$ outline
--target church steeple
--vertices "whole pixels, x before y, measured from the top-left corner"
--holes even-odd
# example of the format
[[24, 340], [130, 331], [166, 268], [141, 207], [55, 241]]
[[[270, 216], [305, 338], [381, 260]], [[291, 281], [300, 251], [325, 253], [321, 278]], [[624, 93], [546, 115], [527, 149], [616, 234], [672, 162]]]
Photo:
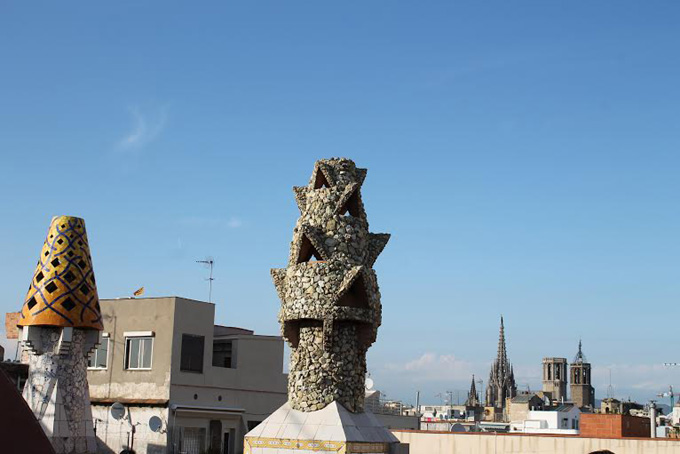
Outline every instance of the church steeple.
[[504, 322], [503, 317], [501, 314], [500, 325], [500, 329], [498, 345], [497, 359], [501, 364], [505, 364], [507, 361], [506, 343], [505, 339], [504, 326]]
[[591, 382], [591, 364], [589, 363], [582, 350], [582, 343], [579, 339], [579, 349], [571, 365], [570, 377], [571, 381], [570, 390], [571, 388], [571, 398], [577, 406], [593, 408], [595, 404], [594, 393], [594, 389]]
[[473, 373], [472, 378], [471, 385], [469, 393], [467, 399], [465, 403], [466, 406], [479, 406], [479, 401], [476, 389], [475, 381], [475, 377]]
[[505, 399], [515, 397], [517, 391], [514, 376], [514, 372], [512, 366], [508, 360], [505, 335], [504, 319], [501, 315], [500, 324], [497, 356], [491, 368], [489, 380], [486, 391], [486, 399], [487, 405], [501, 408], [505, 408]]
[[578, 351], [573, 361], [573, 363], [586, 363], [588, 362], [582, 350], [582, 341], [580, 338], [579, 341]]

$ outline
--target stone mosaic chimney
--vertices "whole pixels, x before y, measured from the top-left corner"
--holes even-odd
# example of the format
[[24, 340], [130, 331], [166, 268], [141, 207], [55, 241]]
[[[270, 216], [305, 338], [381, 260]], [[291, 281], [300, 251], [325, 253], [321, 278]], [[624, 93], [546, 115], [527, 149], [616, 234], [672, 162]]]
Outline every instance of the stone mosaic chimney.
[[388, 240], [390, 235], [370, 233], [369, 227], [361, 197], [361, 187], [366, 176], [366, 169], [357, 168], [352, 160], [341, 158], [318, 160], [308, 186], [294, 188], [296, 200], [301, 213], [294, 230], [287, 269], [272, 269], [272, 276], [282, 303], [279, 319], [284, 337], [292, 348], [288, 392], [289, 403], [294, 409], [306, 412], [319, 410], [336, 400], [353, 413], [363, 411], [366, 367], [366, 352], [375, 340], [381, 321], [381, 306], [376, 274], [372, 267]]
[[100, 340], [100, 332], [103, 328], [99, 301], [84, 221], [78, 217], [61, 216], [53, 218], [28, 291], [18, 324], [21, 328], [21, 347], [28, 353], [29, 375], [23, 391], [23, 396], [34, 413], [58, 454], [75, 454], [94, 453], [96, 449], [87, 378], [87, 357]]
[[301, 215], [295, 226], [287, 268], [270, 270], [281, 302], [279, 318], [283, 335], [292, 349], [288, 382], [288, 401], [244, 437], [244, 454], [293, 454], [312, 451], [318, 454], [357, 453], [386, 454], [409, 454], [409, 445], [402, 444], [372, 413], [364, 411], [366, 352], [375, 340], [381, 321], [381, 304], [376, 275], [372, 267], [389, 239], [389, 235], [370, 233], [360, 191], [366, 175], [366, 169], [357, 168], [351, 160], [343, 158], [317, 160], [310, 183], [306, 186], [293, 188]]

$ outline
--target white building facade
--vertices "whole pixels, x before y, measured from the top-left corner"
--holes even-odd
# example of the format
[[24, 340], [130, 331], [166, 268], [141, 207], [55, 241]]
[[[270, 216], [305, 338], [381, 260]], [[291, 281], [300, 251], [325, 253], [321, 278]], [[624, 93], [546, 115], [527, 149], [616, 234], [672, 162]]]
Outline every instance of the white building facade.
[[[287, 377], [283, 372], [283, 340], [277, 336], [259, 336], [249, 330], [214, 325], [215, 305], [176, 297], [133, 299], [101, 300], [104, 323], [104, 340], [91, 357], [88, 377], [99, 452], [109, 454], [132, 448], [136, 453], [164, 454], [242, 454], [243, 436], [287, 400]], [[115, 401], [126, 407], [124, 417], [117, 419], [111, 415], [110, 408]], [[148, 423], [154, 415], [161, 420], [160, 428], [152, 429]]]
[[516, 432], [539, 434], [551, 434], [574, 435], [580, 434], [580, 416], [581, 412], [578, 407], [572, 404], [564, 404], [552, 410], [532, 410], [528, 411], [527, 418], [522, 421], [518, 421], [510, 423], [510, 432]]

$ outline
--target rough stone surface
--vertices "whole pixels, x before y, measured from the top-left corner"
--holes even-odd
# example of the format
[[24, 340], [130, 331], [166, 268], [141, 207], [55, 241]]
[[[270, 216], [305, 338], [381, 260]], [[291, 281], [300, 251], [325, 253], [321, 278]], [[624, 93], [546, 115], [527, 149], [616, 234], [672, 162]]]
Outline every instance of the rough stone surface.
[[272, 276], [282, 303], [279, 319], [284, 337], [292, 348], [288, 391], [290, 404], [294, 409], [307, 412], [319, 410], [336, 400], [352, 412], [363, 411], [366, 351], [375, 340], [381, 321], [381, 304], [376, 275], [372, 266], [389, 239], [389, 235], [370, 233], [360, 192], [367, 170], [357, 168], [351, 160], [340, 158], [317, 161], [310, 183], [305, 187], [294, 187], [296, 200], [301, 213], [294, 230], [287, 269], [272, 269]]
[[96, 448], [86, 372], [88, 354], [96, 346], [92, 339], [92, 332], [74, 328], [70, 342], [66, 343], [61, 339], [63, 328], [51, 327], [29, 327], [38, 331], [39, 347], [31, 349], [29, 356], [29, 375], [23, 391], [23, 396], [48, 436], [56, 452], [60, 454], [82, 454], [94, 452]]

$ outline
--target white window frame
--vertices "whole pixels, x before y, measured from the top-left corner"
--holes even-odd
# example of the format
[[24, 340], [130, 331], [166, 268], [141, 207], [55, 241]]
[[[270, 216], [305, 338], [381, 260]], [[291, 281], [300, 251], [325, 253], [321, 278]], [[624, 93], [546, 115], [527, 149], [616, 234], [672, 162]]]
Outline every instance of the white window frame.
[[88, 365], [87, 370], [108, 370], [109, 356], [111, 344], [110, 340], [109, 333], [102, 333], [102, 342], [107, 341], [106, 360], [105, 367], [96, 367], [97, 361], [97, 357], [99, 344], [92, 353], [94, 356], [94, 362], [95, 366], [91, 367], [89, 365], [89, 356], [88, 359]]
[[[125, 340], [125, 347], [124, 364], [123, 366], [124, 370], [136, 371], [143, 370], [152, 370], [153, 365], [154, 337], [150, 331], [151, 335], [127, 335], [133, 333], [126, 333]], [[129, 367], [129, 351], [130, 341], [135, 340], [142, 340], [145, 339], [151, 339], [151, 350], [150, 367]], [[142, 343], [140, 343], [140, 363], [143, 363], [143, 357], [141, 356], [143, 351], [141, 347]], [[147, 334], [146, 332], [143, 334]]]

